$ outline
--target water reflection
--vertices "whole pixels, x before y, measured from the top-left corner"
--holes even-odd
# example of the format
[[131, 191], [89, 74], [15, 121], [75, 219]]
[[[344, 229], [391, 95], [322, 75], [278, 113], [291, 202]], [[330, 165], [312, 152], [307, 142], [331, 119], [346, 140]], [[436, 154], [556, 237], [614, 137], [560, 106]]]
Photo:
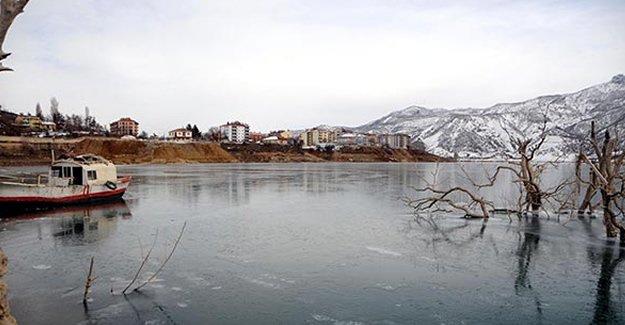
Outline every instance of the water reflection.
[[219, 197], [232, 205], [249, 204], [254, 195], [263, 194], [267, 191], [274, 193], [305, 193], [311, 196], [345, 192], [355, 187], [374, 192], [390, 192], [393, 198], [402, 197], [407, 187], [417, 185], [420, 180], [417, 176], [422, 172], [422, 167], [409, 164], [386, 165], [366, 164], [296, 164], [284, 166], [250, 164], [226, 168], [219, 166], [193, 166], [178, 170], [168, 170], [156, 177], [152, 175], [147, 179], [140, 175], [134, 176], [135, 187], [140, 186], [140, 192], [151, 192], [149, 187], [167, 185], [168, 196], [194, 204], [210, 197]]
[[535, 253], [537, 253], [540, 239], [541, 222], [537, 216], [524, 216], [521, 222], [524, 226], [523, 230], [519, 233], [519, 239], [516, 254], [518, 258], [517, 261], [517, 275], [514, 284], [515, 293], [518, 295], [522, 295], [526, 293], [533, 296], [539, 320], [541, 318], [542, 312], [541, 303], [537, 292], [533, 290], [529, 274], [532, 267], [532, 258]]
[[[601, 220], [581, 219], [559, 224], [557, 218], [492, 218], [488, 220], [469, 220], [451, 217], [415, 220], [399, 199], [437, 167], [433, 164], [237, 164], [215, 165], [120, 166], [120, 173], [133, 175], [133, 184], [127, 194], [133, 218], [126, 205], [53, 211], [29, 221], [20, 219], [3, 223], [0, 242], [12, 261], [9, 275], [14, 313], [22, 323], [149, 323], [314, 324], [337, 323], [395, 324], [474, 324], [595, 323], [623, 321], [623, 296], [616, 291], [623, 282], [622, 251], [605, 243]], [[159, 233], [155, 252], [145, 270], [153, 273], [169, 250], [183, 222], [188, 221], [190, 226], [172, 260], [153, 283], [127, 297], [109, 294], [111, 287], [119, 291], [132, 280], [152, 240]], [[88, 313], [83, 315], [80, 290], [69, 290], [83, 285], [91, 256], [96, 256], [97, 276]], [[465, 177], [454, 165], [447, 165], [440, 171], [440, 182], [461, 183]], [[513, 184], [488, 189], [495, 199], [518, 195]], [[476, 179], [485, 173], [480, 165], [465, 166]]]
[[[498, 238], [500, 244], [508, 237], [518, 234], [518, 240], [514, 246], [508, 246], [514, 258], [513, 274], [509, 281], [513, 283], [513, 291], [518, 300], [511, 300], [522, 309], [526, 302], [532, 305], [535, 311], [532, 322], [541, 323], [551, 323], [559, 311], [553, 306], [559, 298], [555, 292], [551, 292], [554, 288], [553, 278], [560, 277], [560, 272], [566, 274], [571, 271], [574, 276], [562, 280], [569, 286], [576, 286], [584, 274], [589, 274], [593, 280], [593, 301], [586, 315], [592, 324], [620, 324], [624, 321], [625, 313], [623, 302], [622, 278], [625, 255], [625, 245], [615, 241], [606, 241], [602, 236], [602, 225], [600, 220], [586, 217], [570, 220], [563, 226], [558, 219], [550, 219], [527, 215], [517, 219], [508, 225], [499, 224], [492, 230]], [[476, 267], [469, 262], [486, 255], [474, 253], [483, 250], [490, 246], [497, 248], [487, 227], [488, 220], [464, 220], [452, 218], [431, 218], [417, 217], [406, 234], [416, 230], [412, 227], [420, 228], [417, 232], [423, 234], [424, 230], [427, 235], [418, 237], [434, 254], [436, 261], [443, 261], [464, 256], [468, 256], [457, 269], [470, 273]], [[571, 251], [586, 250], [586, 262], [576, 260], [575, 256], [559, 252], [564, 246]], [[490, 263], [488, 267], [497, 268], [490, 259], [475, 263]], [[567, 237], [567, 230], [579, 238], [573, 239]], [[577, 270], [562, 270], [572, 264]], [[564, 321], [564, 316], [560, 315], [554, 319]], [[508, 230], [502, 232], [497, 226], [502, 226]], [[545, 263], [553, 265], [545, 267]], [[423, 251], [416, 253], [422, 255]]]
[[625, 258], [625, 245], [609, 241], [602, 249], [602, 254], [597, 256], [601, 258], [601, 267], [597, 283], [596, 298], [593, 320], [593, 324], [615, 324], [621, 322], [623, 315], [619, 314], [622, 308], [621, 304], [619, 309], [616, 304], [612, 301], [612, 295], [611, 288], [613, 284], [613, 277], [619, 265]]
[[[40, 219], [44, 218], [50, 220], [49, 227], [51, 227], [52, 237], [60, 243], [64, 245], [80, 245], [86, 242], [92, 242], [104, 237], [113, 232], [117, 225], [117, 218], [127, 219], [133, 216], [127, 204], [124, 200], [118, 200], [113, 202], [85, 205], [77, 205], [49, 210], [17, 213], [13, 213], [10, 218], [4, 218], [5, 225], [11, 225], [13, 221], [22, 222], [29, 219]], [[43, 237], [42, 223], [37, 223], [37, 237], [41, 240]]]
[[46, 215], [54, 219], [54, 226], [55, 230], [52, 234], [54, 238], [64, 245], [80, 245], [86, 242], [92, 242], [102, 238], [113, 232], [117, 226], [117, 218], [127, 219], [133, 217], [125, 201], [111, 203], [98, 205], [82, 206], [56, 210], [52, 213]]

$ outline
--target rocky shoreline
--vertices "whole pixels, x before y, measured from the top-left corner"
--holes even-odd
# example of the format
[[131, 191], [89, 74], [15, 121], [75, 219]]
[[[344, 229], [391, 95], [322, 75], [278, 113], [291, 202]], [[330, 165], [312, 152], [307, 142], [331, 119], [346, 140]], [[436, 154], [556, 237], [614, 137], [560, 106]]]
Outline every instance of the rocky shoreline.
[[373, 147], [343, 148], [337, 151], [328, 151], [306, 150], [292, 146], [247, 144], [238, 145], [232, 144], [220, 144], [207, 142], [176, 143], [161, 141], [123, 140], [110, 138], [46, 139], [12, 137], [0, 137], [0, 165], [9, 166], [49, 164], [51, 157], [51, 151], [54, 150], [56, 156], [90, 153], [102, 156], [118, 164], [153, 164], [176, 163], [245, 163], [268, 162], [431, 162], [448, 160], [420, 150], [406, 149], [396, 149]]

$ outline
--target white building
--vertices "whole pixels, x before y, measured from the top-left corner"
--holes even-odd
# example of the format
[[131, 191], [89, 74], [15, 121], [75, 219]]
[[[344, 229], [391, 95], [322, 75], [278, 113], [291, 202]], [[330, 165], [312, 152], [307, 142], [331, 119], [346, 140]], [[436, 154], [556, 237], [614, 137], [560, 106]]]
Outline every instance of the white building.
[[222, 135], [224, 140], [230, 142], [238, 143], [242, 143], [246, 142], [249, 138], [249, 126], [250, 125], [236, 121], [234, 122], [229, 122], [225, 124], [220, 126], [220, 132]]
[[192, 131], [183, 128], [179, 128], [179, 129], [172, 130], [168, 132], [168, 138], [169, 140], [180, 141], [190, 141], [192, 138]]
[[348, 146], [364, 146], [368, 145], [368, 140], [367, 136], [363, 134], [345, 133], [340, 135], [339, 135], [337, 140], [338, 144]]

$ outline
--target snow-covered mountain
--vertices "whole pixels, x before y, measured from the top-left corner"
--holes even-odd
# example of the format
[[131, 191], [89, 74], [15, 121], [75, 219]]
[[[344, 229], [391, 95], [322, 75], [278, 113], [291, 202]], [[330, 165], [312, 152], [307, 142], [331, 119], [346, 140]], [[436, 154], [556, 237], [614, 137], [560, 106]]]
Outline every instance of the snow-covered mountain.
[[549, 135], [539, 154], [545, 158], [571, 153], [578, 148], [573, 139], [589, 133], [590, 121], [595, 121], [599, 130], [609, 127], [625, 130], [625, 75], [616, 75], [609, 82], [593, 86], [571, 94], [543, 96], [518, 103], [501, 103], [488, 108], [436, 109], [414, 106], [393, 112], [381, 118], [356, 128], [360, 132], [383, 133], [403, 133], [411, 135], [413, 142], [422, 142], [427, 150], [438, 155], [479, 158], [502, 157], [513, 151], [510, 141], [510, 137], [527, 138], [538, 136], [546, 118], [546, 129]]

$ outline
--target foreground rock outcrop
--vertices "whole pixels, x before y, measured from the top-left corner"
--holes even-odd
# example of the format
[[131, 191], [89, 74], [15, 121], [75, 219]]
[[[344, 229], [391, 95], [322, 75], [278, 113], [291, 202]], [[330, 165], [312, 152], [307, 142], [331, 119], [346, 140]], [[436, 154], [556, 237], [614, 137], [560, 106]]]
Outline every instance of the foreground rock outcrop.
[[17, 324], [15, 318], [11, 315], [8, 298], [8, 286], [4, 280], [4, 276], [8, 271], [8, 258], [0, 247], [0, 325], [8, 325]]

